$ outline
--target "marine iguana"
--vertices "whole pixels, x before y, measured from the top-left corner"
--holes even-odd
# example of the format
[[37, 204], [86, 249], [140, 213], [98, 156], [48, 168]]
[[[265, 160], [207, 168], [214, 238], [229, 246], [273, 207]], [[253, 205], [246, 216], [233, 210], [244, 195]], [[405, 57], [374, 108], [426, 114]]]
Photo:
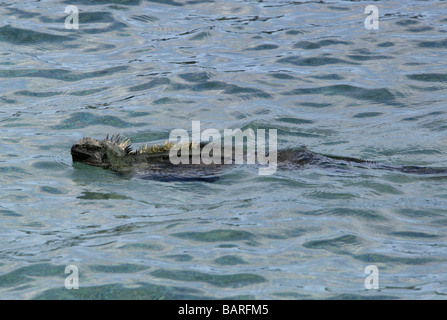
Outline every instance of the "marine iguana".
[[[115, 171], [124, 174], [133, 174], [145, 179], [164, 180], [194, 180], [215, 181], [223, 166], [229, 163], [223, 158], [221, 164], [206, 164], [202, 162], [198, 164], [173, 164], [170, 160], [169, 153], [175, 147], [178, 152], [185, 148], [190, 150], [197, 149], [201, 150], [210, 142], [202, 142], [198, 144], [191, 142], [180, 144], [170, 143], [166, 141], [164, 145], [142, 146], [135, 150], [132, 149], [130, 140], [119, 135], [107, 136], [104, 140], [98, 140], [87, 137], [81, 139], [72, 146], [71, 153], [73, 162], [78, 162]], [[303, 146], [295, 149], [290, 148], [277, 151], [277, 162], [280, 167], [315, 165], [325, 167], [337, 167], [349, 165], [353, 166], [387, 170], [415, 174], [447, 174], [447, 168], [434, 168], [414, 166], [396, 166], [381, 164], [377, 162], [355, 158], [315, 153]], [[234, 147], [232, 156], [234, 158]]]

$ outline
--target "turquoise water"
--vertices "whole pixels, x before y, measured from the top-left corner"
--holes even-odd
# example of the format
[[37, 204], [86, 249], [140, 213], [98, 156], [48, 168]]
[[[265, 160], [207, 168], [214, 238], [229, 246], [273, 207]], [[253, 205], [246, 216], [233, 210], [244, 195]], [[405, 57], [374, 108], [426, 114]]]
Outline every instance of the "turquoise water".
[[[99, 168], [71, 164], [70, 146], [84, 135], [99, 138], [118, 133], [130, 138], [134, 145], [163, 142], [174, 128], [190, 130], [192, 121], [201, 121], [202, 129], [277, 129], [279, 148], [305, 145], [316, 152], [362, 158], [393, 164], [447, 167], [447, 118], [445, 102], [447, 95], [447, 5], [437, 1], [397, 1], [373, 2], [379, 8], [379, 30], [365, 29], [367, 2], [219, 1], [151, 1], [135, 0], [51, 1], [1, 1], [0, 15], [0, 299], [102, 299], [205, 299], [216, 298], [291, 299], [372, 298], [411, 299], [445, 299], [447, 294], [447, 176], [420, 176], [364, 168], [329, 169], [309, 166], [296, 170], [279, 170], [273, 176], [259, 176], [256, 169], [244, 166], [227, 169], [216, 182], [163, 182], [123, 177]], [[79, 7], [79, 29], [66, 29], [64, 8], [70, 4]], [[66, 290], [64, 269], [71, 264], [79, 269], [79, 289]], [[366, 267], [374, 264], [379, 270], [379, 289], [365, 289]]]

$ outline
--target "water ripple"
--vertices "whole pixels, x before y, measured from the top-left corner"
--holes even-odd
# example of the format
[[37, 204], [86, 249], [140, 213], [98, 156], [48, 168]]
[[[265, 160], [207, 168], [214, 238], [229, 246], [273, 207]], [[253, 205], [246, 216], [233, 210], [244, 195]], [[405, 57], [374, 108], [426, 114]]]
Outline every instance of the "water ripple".
[[[403, 173], [345, 165], [278, 168], [274, 176], [260, 176], [250, 165], [228, 168], [206, 182], [194, 178], [198, 172], [188, 171], [189, 181], [179, 180], [173, 172], [142, 172], [134, 177], [71, 162], [70, 146], [83, 135], [101, 139], [110, 133], [127, 135], [135, 144], [165, 141], [173, 129], [181, 128], [190, 132], [192, 120], [200, 120], [202, 129], [277, 129], [278, 148], [294, 148], [304, 145], [318, 153], [371, 159], [392, 165], [446, 167], [446, 61], [445, 9], [435, 0], [424, 1], [423, 8], [418, 1], [374, 3], [380, 10], [378, 31], [364, 28], [366, 3], [353, 1], [332, 3], [282, 0], [247, 1], [169, 0], [48, 0], [32, 6], [18, 1], [0, 7], [3, 23], [0, 27], [0, 181], [0, 297], [7, 299], [238, 299], [438, 299], [446, 296], [447, 280], [445, 273], [447, 210], [446, 177]], [[375, 264], [380, 270], [380, 291], [364, 290], [365, 266]], [[64, 289], [65, 267], [74, 264], [80, 268], [80, 290]], [[65, 29], [66, 5], [79, 6], [79, 29]]]

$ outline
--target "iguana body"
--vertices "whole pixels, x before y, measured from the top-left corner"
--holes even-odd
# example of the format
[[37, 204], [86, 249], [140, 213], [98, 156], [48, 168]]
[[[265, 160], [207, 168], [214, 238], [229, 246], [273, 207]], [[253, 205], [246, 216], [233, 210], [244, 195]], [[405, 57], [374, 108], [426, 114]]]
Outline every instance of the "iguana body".
[[[196, 144], [192, 142], [180, 145], [167, 142], [163, 145], [145, 146], [133, 151], [130, 142], [118, 135], [99, 140], [84, 137], [72, 146], [71, 151], [73, 162], [79, 162], [108, 169], [125, 174], [130, 174], [149, 179], [166, 180], [214, 180], [221, 171], [223, 167], [234, 161], [234, 148], [229, 162], [224, 156], [224, 151], [221, 152], [222, 161], [216, 164], [206, 164], [202, 162], [195, 164], [173, 164], [169, 157], [171, 150], [189, 149], [191, 158], [193, 151], [200, 151], [209, 143]], [[354, 158], [320, 154], [309, 151], [305, 146], [295, 149], [277, 150], [277, 162], [279, 167], [301, 166], [310, 165], [329, 167], [338, 167], [343, 164], [348, 165], [358, 166], [417, 174], [447, 174], [447, 168], [432, 168], [413, 166], [393, 166], [381, 164], [371, 161]]]

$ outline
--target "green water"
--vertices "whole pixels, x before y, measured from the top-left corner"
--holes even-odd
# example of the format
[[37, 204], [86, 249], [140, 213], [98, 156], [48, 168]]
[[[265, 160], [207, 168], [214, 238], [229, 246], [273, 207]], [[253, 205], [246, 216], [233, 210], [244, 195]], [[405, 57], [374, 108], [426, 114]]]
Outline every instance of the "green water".
[[[131, 139], [135, 147], [145, 143], [163, 143], [173, 129], [191, 130], [191, 121], [201, 121], [202, 129], [277, 129], [279, 149], [304, 145], [317, 152], [369, 159], [388, 164], [447, 167], [447, 118], [445, 102], [447, 97], [447, 72], [446, 3], [435, 1], [399, 1], [373, 2], [379, 8], [379, 30], [368, 30], [364, 26], [366, 2], [333, 1], [329, 3], [281, 1], [122, 1], [102, 0], [92, 5], [90, 1], [3, 1], [0, 12], [0, 299], [208, 299], [212, 298], [257, 299], [445, 299], [447, 292], [447, 177], [440, 175], [423, 176], [363, 168], [332, 169], [309, 166], [293, 170], [278, 170], [273, 176], [260, 176], [255, 168], [240, 165], [224, 171], [216, 182], [184, 181], [161, 182], [120, 176], [108, 170], [71, 163], [70, 146], [84, 136], [99, 138], [118, 133]], [[66, 5], [79, 6], [79, 29], [65, 29]], [[65, 289], [66, 266], [75, 265], [79, 271], [79, 289]], [[365, 289], [366, 267], [373, 264], [379, 271], [379, 289]]]

